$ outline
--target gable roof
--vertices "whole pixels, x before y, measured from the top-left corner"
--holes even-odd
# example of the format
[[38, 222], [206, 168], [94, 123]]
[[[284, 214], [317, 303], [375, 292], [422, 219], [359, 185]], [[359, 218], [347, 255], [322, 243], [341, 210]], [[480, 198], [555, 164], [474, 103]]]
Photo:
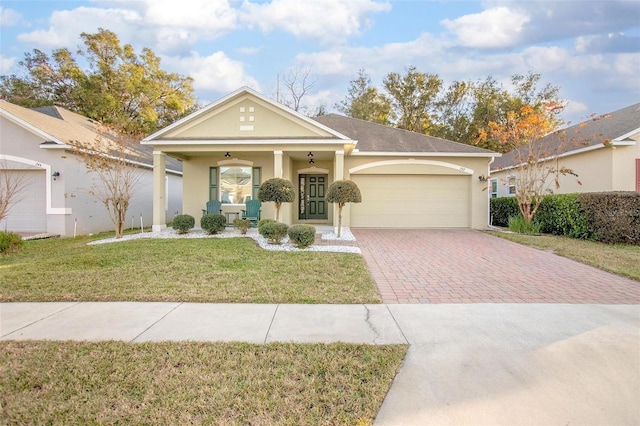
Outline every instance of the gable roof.
[[355, 152], [366, 154], [380, 153], [391, 154], [395, 153], [402, 154], [411, 153], [482, 156], [491, 157], [500, 156], [500, 154], [481, 148], [414, 132], [335, 114], [326, 114], [312, 119], [358, 141]]
[[314, 129], [319, 133], [327, 133], [333, 138], [350, 142], [349, 138], [333, 129], [326, 126], [294, 110], [263, 95], [248, 87], [244, 86], [239, 89], [231, 93], [187, 116], [143, 139], [142, 144], [152, 144], [173, 131], [189, 124], [200, 118], [204, 117], [209, 113], [222, 108], [226, 105], [237, 99], [248, 95], [268, 105], [274, 110], [286, 115], [292, 116], [292, 118], [297, 119]]
[[[553, 153], [550, 157], [573, 155], [592, 150], [604, 148], [608, 146], [625, 145], [635, 145], [636, 141], [629, 137], [640, 132], [640, 102], [616, 111], [599, 116], [567, 128], [556, 131], [532, 143], [543, 147], [546, 152]], [[518, 147], [495, 161], [491, 166], [491, 170], [499, 170], [516, 166]]]
[[[100, 124], [96, 121], [57, 106], [47, 106], [34, 109], [30, 109], [4, 101], [0, 101], [0, 116], [4, 117], [43, 139], [44, 141], [40, 146], [45, 149], [72, 149], [70, 143], [77, 141], [88, 143], [92, 143], [97, 140], [114, 139], [100, 130]], [[149, 167], [153, 165], [152, 148], [135, 144], [134, 148], [142, 165]], [[167, 169], [174, 172], [181, 172], [182, 166], [178, 160], [167, 158]]]

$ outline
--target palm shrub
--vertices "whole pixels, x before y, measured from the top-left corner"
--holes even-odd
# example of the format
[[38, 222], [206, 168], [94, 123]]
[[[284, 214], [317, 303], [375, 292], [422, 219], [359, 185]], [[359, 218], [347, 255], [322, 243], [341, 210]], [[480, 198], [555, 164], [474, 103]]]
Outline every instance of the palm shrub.
[[226, 225], [226, 219], [224, 215], [219, 213], [213, 214], [207, 214], [203, 215], [200, 222], [201, 228], [209, 234], [216, 234], [224, 230]]
[[274, 202], [276, 209], [276, 221], [279, 221], [279, 211], [282, 203], [286, 202], [289, 203], [294, 201], [295, 197], [295, 189], [292, 183], [288, 180], [281, 178], [271, 178], [262, 183], [259, 188], [257, 196], [259, 201], [264, 202]]
[[265, 223], [263, 225], [259, 230], [259, 232], [263, 237], [267, 239], [270, 244], [281, 244], [282, 239], [287, 235], [288, 227], [286, 224], [273, 221]]
[[361, 193], [356, 183], [350, 180], [339, 180], [333, 182], [329, 187], [326, 196], [326, 201], [330, 203], [338, 203], [338, 231], [337, 236], [341, 237], [342, 209], [346, 203], [350, 202], [357, 203], [361, 202]]
[[0, 254], [4, 254], [17, 251], [22, 247], [23, 241], [20, 235], [16, 233], [10, 232], [0, 231]]
[[181, 214], [183, 215], [178, 215], [174, 218], [172, 226], [179, 234], [184, 234], [188, 233], [190, 229], [192, 229], [195, 225], [195, 220], [193, 216], [186, 214]]
[[291, 242], [295, 244], [299, 248], [305, 248], [309, 247], [314, 243], [316, 230], [313, 226], [305, 224], [292, 225], [288, 230], [288, 235]]
[[251, 222], [249, 220], [245, 219], [234, 219], [233, 224], [234, 228], [239, 230], [243, 235], [247, 233], [247, 231], [250, 226]]
[[541, 227], [539, 223], [535, 221], [527, 222], [523, 216], [520, 213], [519, 215], [510, 217], [508, 222], [508, 226], [511, 231], [522, 234], [534, 235], [540, 234]]

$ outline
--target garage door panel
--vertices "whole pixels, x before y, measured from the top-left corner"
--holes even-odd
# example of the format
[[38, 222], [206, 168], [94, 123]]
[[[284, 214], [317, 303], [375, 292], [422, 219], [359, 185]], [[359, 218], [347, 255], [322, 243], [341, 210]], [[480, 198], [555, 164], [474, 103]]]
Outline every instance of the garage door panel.
[[468, 227], [470, 222], [469, 195], [469, 176], [410, 175], [355, 175], [350, 178], [359, 185], [362, 195], [362, 203], [351, 204], [351, 227], [391, 227], [414, 228], [433, 227]]
[[22, 170], [18, 171], [3, 171], [0, 173], [7, 173], [15, 175], [14, 179], [19, 179], [24, 187], [17, 197], [17, 201], [11, 208], [8, 215], [5, 219], [2, 228], [6, 225], [8, 230], [18, 232], [43, 232], [47, 230], [46, 222], [46, 206], [45, 202], [46, 198], [46, 176], [44, 171], [40, 170]]

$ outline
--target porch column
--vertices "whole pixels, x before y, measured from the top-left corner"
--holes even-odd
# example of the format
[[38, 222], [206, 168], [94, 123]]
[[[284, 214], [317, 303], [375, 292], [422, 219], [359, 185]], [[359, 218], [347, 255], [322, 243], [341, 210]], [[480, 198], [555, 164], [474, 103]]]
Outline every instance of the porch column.
[[166, 154], [160, 151], [153, 151], [153, 220], [152, 231], [160, 231], [166, 228], [165, 196], [166, 190]]
[[344, 150], [338, 150], [335, 152], [334, 165], [334, 180], [340, 180], [344, 179]]
[[[334, 181], [340, 180], [344, 179], [344, 150], [336, 150], [334, 158]], [[343, 207], [342, 214], [342, 227], [349, 227], [349, 202]], [[338, 207], [337, 203], [333, 203], [333, 222], [334, 230], [337, 235], [338, 215]]]
[[278, 178], [282, 178], [283, 176], [283, 151], [274, 151], [274, 177]]

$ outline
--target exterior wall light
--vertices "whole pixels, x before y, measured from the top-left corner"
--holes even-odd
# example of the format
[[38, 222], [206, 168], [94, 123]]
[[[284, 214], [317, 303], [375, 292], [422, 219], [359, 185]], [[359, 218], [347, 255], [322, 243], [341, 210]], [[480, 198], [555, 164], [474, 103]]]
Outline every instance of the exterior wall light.
[[55, 180], [62, 175], [61, 174], [59, 171], [54, 171], [52, 174], [53, 180]]

